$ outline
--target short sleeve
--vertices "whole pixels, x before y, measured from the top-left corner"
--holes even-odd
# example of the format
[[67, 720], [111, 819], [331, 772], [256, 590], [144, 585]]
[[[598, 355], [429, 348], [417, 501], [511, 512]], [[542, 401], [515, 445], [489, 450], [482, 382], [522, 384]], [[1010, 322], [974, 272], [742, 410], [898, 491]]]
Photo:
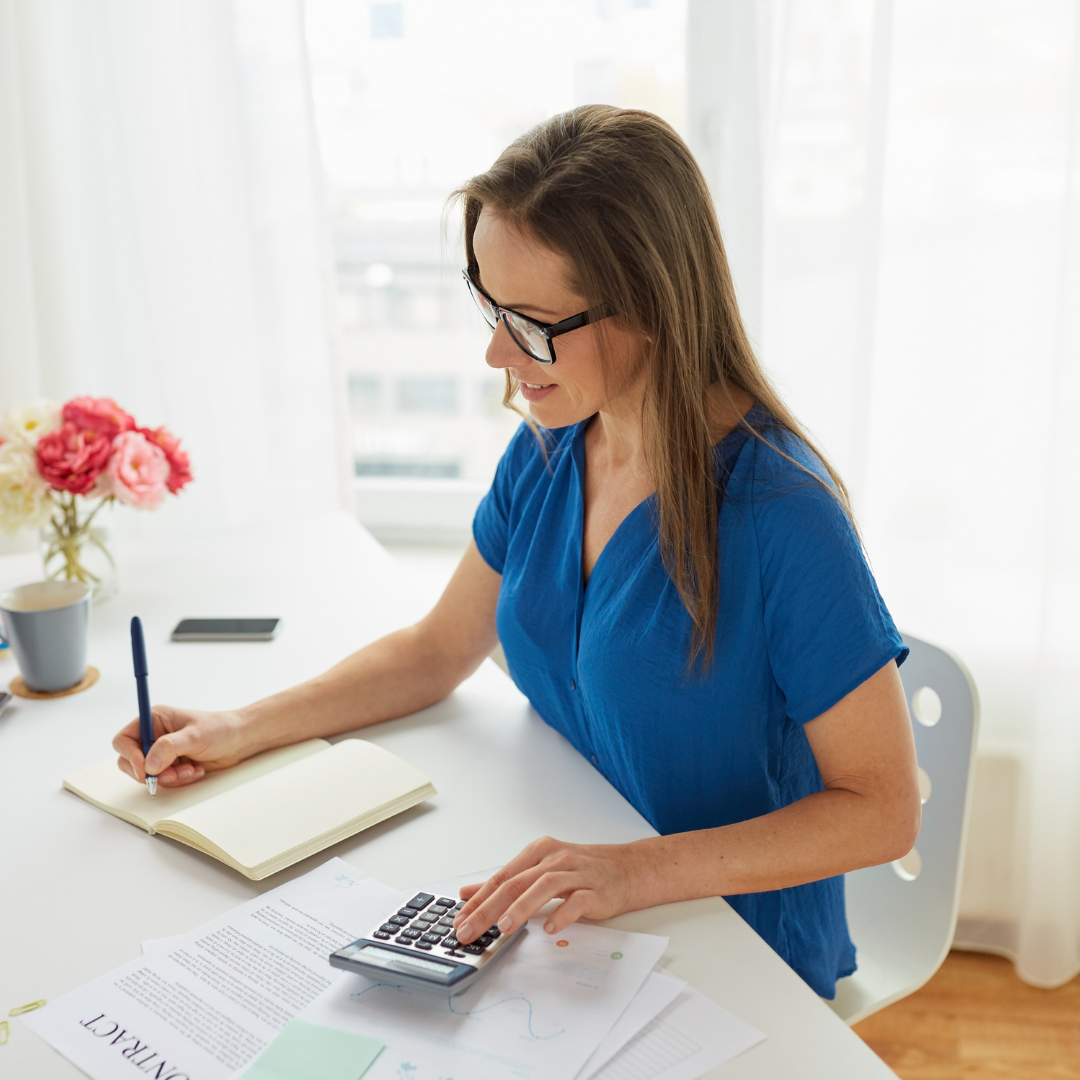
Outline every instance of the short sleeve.
[[481, 555], [489, 566], [499, 574], [503, 574], [510, 532], [511, 512], [513, 492], [522, 469], [524, 455], [529, 450], [528, 441], [536, 442], [532, 432], [524, 422], [512, 438], [500, 461], [491, 487], [478, 506], [473, 522], [473, 536]]
[[[818, 717], [893, 659], [902, 664], [908, 652], [880, 595], [852, 523], [835, 496], [813, 477], [792, 465], [776, 468], [777, 453], [759, 443], [757, 450], [766, 467], [755, 469], [754, 518], [759, 548], [766, 640], [774, 677], [786, 700], [787, 716], [801, 724]], [[806, 465], [821, 468], [814, 458]]]

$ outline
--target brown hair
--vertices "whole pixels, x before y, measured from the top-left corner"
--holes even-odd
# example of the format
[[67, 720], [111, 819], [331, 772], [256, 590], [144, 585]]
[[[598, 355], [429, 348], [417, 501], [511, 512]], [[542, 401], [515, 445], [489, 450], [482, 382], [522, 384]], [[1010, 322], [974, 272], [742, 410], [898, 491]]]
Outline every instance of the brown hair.
[[[466, 252], [470, 268], [476, 270], [472, 239], [482, 207], [489, 206], [522, 232], [569, 258], [576, 277], [570, 284], [591, 305], [610, 302], [626, 325], [642, 332], [650, 341], [643, 422], [646, 457], [655, 482], [659, 541], [664, 564], [694, 624], [689, 661], [711, 662], [719, 593], [717, 533], [718, 502], [710, 426], [711, 398], [737, 387], [760, 403], [780, 426], [812, 445], [767, 378], [753, 352], [741, 319], [713, 203], [705, 180], [686, 144], [663, 119], [644, 111], [589, 104], [552, 117], [516, 139], [486, 172], [470, 179], [454, 196], [463, 202]], [[833, 468], [818, 454], [836, 488], [829, 488], [851, 516], [847, 490]], [[505, 405], [518, 389], [508, 371]], [[766, 436], [746, 424], [758, 439]]]

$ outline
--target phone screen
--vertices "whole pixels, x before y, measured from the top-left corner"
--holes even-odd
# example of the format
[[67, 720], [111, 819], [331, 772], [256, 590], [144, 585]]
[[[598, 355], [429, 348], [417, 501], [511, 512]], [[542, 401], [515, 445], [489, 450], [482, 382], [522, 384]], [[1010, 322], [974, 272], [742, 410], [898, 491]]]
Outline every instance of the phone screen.
[[273, 634], [279, 622], [278, 618], [263, 618], [259, 619], [183, 619], [173, 631], [173, 637], [212, 635], [218, 637], [241, 637], [264, 636]]

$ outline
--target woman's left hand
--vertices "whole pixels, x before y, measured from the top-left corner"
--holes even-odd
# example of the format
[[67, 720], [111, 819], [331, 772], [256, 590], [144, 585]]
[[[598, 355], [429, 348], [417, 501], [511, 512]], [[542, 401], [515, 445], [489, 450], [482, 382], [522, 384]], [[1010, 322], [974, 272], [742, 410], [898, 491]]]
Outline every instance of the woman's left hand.
[[548, 916], [543, 929], [552, 935], [582, 917], [602, 920], [648, 904], [640, 898], [642, 875], [640, 847], [632, 844], [592, 845], [571, 844], [544, 837], [531, 844], [486, 882], [461, 888], [460, 894], [467, 902], [455, 919], [456, 936], [465, 945], [496, 924], [503, 933], [513, 932], [552, 899], [560, 898], [564, 901]]

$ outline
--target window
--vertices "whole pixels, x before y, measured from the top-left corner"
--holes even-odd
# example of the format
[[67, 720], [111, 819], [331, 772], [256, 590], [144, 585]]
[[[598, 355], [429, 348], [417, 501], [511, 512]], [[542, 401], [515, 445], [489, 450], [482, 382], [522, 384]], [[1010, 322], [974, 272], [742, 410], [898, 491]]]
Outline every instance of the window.
[[359, 0], [307, 0], [306, 15], [316, 122], [331, 208], [340, 338], [347, 375], [356, 480], [363, 491], [416, 490], [416, 484], [439, 482], [462, 491], [464, 528], [520, 418], [502, 406], [503, 376], [483, 364], [488, 334], [461, 281], [460, 222], [454, 217], [443, 223], [447, 195], [470, 176], [488, 167], [508, 142], [532, 125], [575, 104], [598, 101], [653, 110], [683, 128], [685, 0], [555, 0], [543, 6], [511, 0], [404, 0], [398, 3], [366, 3]]

